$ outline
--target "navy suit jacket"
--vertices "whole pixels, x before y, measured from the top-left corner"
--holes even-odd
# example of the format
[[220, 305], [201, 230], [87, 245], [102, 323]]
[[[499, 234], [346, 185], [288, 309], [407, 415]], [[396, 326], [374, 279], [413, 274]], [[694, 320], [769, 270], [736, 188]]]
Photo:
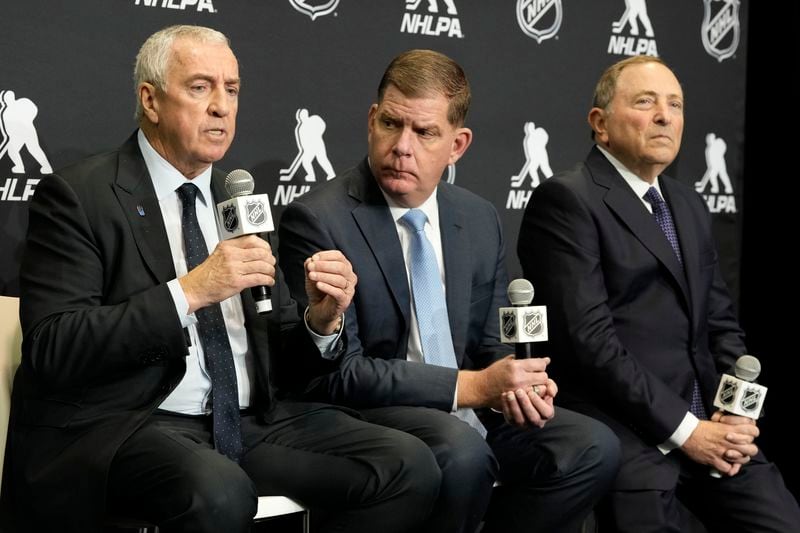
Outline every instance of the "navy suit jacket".
[[[21, 270], [21, 319], [24, 337], [22, 362], [15, 378], [4, 493], [11, 495], [17, 506], [85, 531], [97, 526], [104, 512], [106, 478], [110, 463], [121, 443], [144, 422], [180, 381], [186, 370], [187, 339], [166, 284], [176, 277], [163, 220], [151, 181], [134, 134], [119, 150], [91, 157], [42, 180], [32, 201], [27, 243]], [[310, 406], [273, 401], [271, 353], [278, 353], [291, 343], [292, 353], [318, 353], [280, 277], [272, 293], [273, 313], [259, 317], [249, 290], [242, 292], [246, 328], [255, 359], [256, 385], [251, 405], [261, 413], [265, 422], [287, 418], [308, 410]], [[212, 188], [216, 198], [224, 199], [224, 174], [214, 170]]]
[[548, 305], [550, 333], [549, 351], [553, 360], [550, 370], [560, 385], [559, 399], [571, 407], [605, 421], [621, 438], [624, 456], [620, 479], [645, 480], [655, 488], [674, 486], [674, 479], [649, 478], [648, 464], [667, 460], [654, 448], [672, 434], [688, 411], [695, 375], [699, 381], [705, 406], [710, 414], [720, 371], [727, 371], [745, 348], [730, 298], [719, 271], [708, 211], [701, 197], [695, 191], [666, 176], [659, 177], [660, 187], [674, 217], [684, 263], [682, 267], [655, 219], [609, 161], [594, 147], [582, 165], [548, 180], [536, 188], [524, 215], [517, 248], [524, 273], [535, 285], [537, 302]]
[[[406, 361], [411, 301], [405, 264], [395, 224], [376, 181], [365, 159], [360, 165], [294, 201], [284, 212], [280, 226], [279, 260], [293, 294], [300, 298], [304, 284], [303, 261], [319, 250], [340, 249], [351, 262], [358, 279], [354, 300], [346, 315], [348, 349], [342, 359], [330, 366], [308, 385], [307, 393], [314, 397], [356, 406], [377, 406], [400, 405], [425, 406], [448, 411], [452, 408], [457, 375], [457, 370]], [[461, 188], [441, 182], [437, 193], [445, 270], [447, 307], [453, 342], [459, 367], [463, 369], [483, 368], [512, 351], [499, 342], [498, 307], [506, 302], [507, 278], [503, 238], [496, 210], [489, 202]], [[311, 373], [307, 366], [302, 372]]]

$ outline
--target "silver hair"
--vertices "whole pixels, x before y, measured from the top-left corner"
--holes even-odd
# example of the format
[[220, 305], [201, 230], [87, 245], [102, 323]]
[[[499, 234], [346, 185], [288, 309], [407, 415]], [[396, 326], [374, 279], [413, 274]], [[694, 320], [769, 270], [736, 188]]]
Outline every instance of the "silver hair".
[[222, 33], [216, 30], [206, 27], [190, 25], [173, 25], [165, 28], [151, 35], [143, 44], [137, 54], [133, 77], [136, 96], [136, 103], [135, 120], [140, 121], [143, 115], [143, 110], [139, 96], [139, 88], [142, 83], [152, 83], [158, 90], [165, 91], [167, 74], [173, 55], [173, 44], [178, 39], [187, 39], [197, 42], [223, 44], [230, 47], [229, 39]]

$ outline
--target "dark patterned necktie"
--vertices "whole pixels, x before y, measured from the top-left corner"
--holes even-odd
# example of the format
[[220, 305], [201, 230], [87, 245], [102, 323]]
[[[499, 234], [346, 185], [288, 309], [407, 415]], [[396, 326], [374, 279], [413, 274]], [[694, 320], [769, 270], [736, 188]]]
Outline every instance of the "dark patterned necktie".
[[[434, 249], [424, 232], [424, 227], [427, 220], [426, 214], [418, 209], [411, 209], [399, 220], [413, 232], [410, 247], [410, 263], [411, 285], [423, 354], [425, 363], [457, 369], [457, 362], [453, 346], [444, 292], [441, 281], [441, 277]], [[474, 428], [485, 438], [486, 430], [472, 409], [459, 408], [455, 414]]]
[[669, 242], [680, 264], [683, 264], [677, 233], [669, 208], [655, 187], [650, 187], [644, 196], [644, 198], [651, 206], [657, 223]]
[[[680, 264], [683, 265], [683, 260], [676, 230], [669, 208], [655, 187], [650, 187], [643, 198], [652, 206], [653, 214], [657, 223], [669, 242]], [[695, 379], [693, 383], [692, 396], [690, 407], [690, 412], [700, 419], [708, 419], [706, 411], [704, 407], [698, 381]]]
[[[211, 392], [214, 445], [219, 452], [238, 462], [242, 453], [242, 443], [237, 381], [232, 352], [220, 305], [218, 303], [197, 310], [198, 331], [205, 355], [205, 366], [211, 380], [212, 388]], [[195, 202], [198, 190], [193, 183], [184, 183], [177, 191], [182, 203], [182, 225], [188, 270], [191, 270], [208, 258], [208, 250], [196, 215]]]

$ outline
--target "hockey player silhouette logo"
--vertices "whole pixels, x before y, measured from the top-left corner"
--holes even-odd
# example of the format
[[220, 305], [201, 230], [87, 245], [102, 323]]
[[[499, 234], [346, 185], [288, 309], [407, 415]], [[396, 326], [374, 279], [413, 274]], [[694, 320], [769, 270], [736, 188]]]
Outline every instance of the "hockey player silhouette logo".
[[294, 176], [301, 165], [306, 173], [305, 182], [316, 182], [316, 175], [313, 163], [315, 159], [326, 174], [326, 179], [330, 180], [335, 177], [335, 172], [328, 158], [326, 148], [323, 137], [326, 127], [324, 120], [318, 115], [309, 115], [307, 109], [301, 108], [296, 111], [297, 124], [295, 130], [295, 137], [298, 150], [297, 156], [289, 167], [280, 170], [280, 181], [290, 181]]
[[52, 168], [45, 154], [40, 145], [34, 121], [38, 113], [38, 107], [28, 98], [17, 98], [13, 90], [2, 90], [0, 94], [0, 159], [8, 155], [13, 164], [11, 171], [16, 174], [25, 174], [25, 167], [22, 157], [22, 149], [26, 148], [28, 153], [37, 161], [40, 166], [39, 170], [41, 174], [52, 174]]
[[612, 29], [613, 33], [621, 33], [624, 29], [626, 25], [630, 25], [630, 35], [637, 36], [639, 33], [637, 19], [641, 22], [645, 30], [646, 36], [652, 38], [654, 34], [653, 30], [647, 11], [645, 0], [625, 0], [625, 10], [621, 18], [617, 21], [612, 23]]
[[705, 156], [707, 169], [701, 180], [695, 183], [695, 190], [702, 193], [710, 182], [710, 193], [715, 194], [719, 192], [719, 185], [721, 180], [725, 194], [733, 194], [733, 189], [731, 180], [728, 174], [725, 156], [727, 147], [725, 142], [721, 137], [717, 137], [713, 132], [706, 135], [706, 143]]
[[[443, 0], [446, 5], [447, 15], [457, 15], [457, 10], [453, 0]], [[422, 0], [406, 0], [406, 10], [416, 10]], [[438, 7], [437, 0], [428, 0], [428, 12], [433, 13], [439, 13]]]
[[539, 171], [541, 171], [545, 179], [554, 175], [549, 163], [549, 159], [546, 147], [549, 137], [544, 128], [535, 126], [534, 122], [526, 122], [524, 127], [525, 135], [523, 142], [523, 147], [526, 160], [519, 174], [511, 177], [511, 186], [515, 188], [521, 187], [529, 174], [532, 182], [532, 188], [536, 187], [540, 184]]

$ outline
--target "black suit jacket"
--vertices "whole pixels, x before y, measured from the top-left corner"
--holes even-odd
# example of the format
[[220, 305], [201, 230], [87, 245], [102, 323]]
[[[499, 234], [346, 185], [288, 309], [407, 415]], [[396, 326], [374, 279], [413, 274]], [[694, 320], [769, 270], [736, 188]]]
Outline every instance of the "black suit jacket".
[[[284, 212], [280, 226], [279, 260], [293, 293], [301, 295], [304, 281], [303, 260], [319, 250], [340, 249], [351, 262], [359, 279], [354, 300], [346, 315], [348, 349], [344, 356], [308, 387], [311, 396], [356, 406], [410, 405], [431, 407], [448, 411], [452, 408], [457, 370], [406, 361], [411, 303], [407, 274], [396, 227], [384, 198], [365, 160], [360, 165], [296, 200]], [[447, 306], [454, 347], [459, 367], [463, 369], [482, 368], [510, 352], [509, 347], [499, 342], [498, 307], [506, 302], [507, 277], [502, 233], [497, 213], [490, 203], [463, 189], [442, 182], [438, 188], [439, 215], [445, 269]]]
[[[187, 338], [175, 311], [166, 283], [176, 277], [163, 221], [153, 187], [134, 135], [117, 151], [92, 157], [42, 180], [31, 204], [27, 245], [21, 269], [21, 319], [23, 330], [23, 358], [14, 383], [8, 461], [10, 479], [4, 485], [19, 507], [65, 521], [71, 525], [95, 525], [104, 511], [106, 473], [116, 450], [177, 385], [184, 375]], [[310, 407], [273, 401], [269, 354], [279, 352], [289, 342], [294, 352], [317, 352], [281, 279], [273, 291], [273, 313], [259, 317], [248, 290], [242, 293], [246, 329], [256, 361], [256, 389], [251, 405], [263, 413], [265, 422], [292, 416]], [[211, 185], [217, 198], [225, 199], [222, 174], [215, 170]]]
[[536, 187], [523, 219], [517, 250], [525, 275], [535, 284], [537, 301], [549, 306], [551, 369], [560, 386], [560, 399], [575, 408], [603, 420], [621, 436], [625, 457], [619, 480], [631, 479], [634, 484], [648, 483], [655, 488], [674, 486], [674, 478], [655, 479], [646, 466], [666, 460], [654, 447], [670, 437], [689, 409], [694, 377], [698, 378], [706, 408], [710, 414], [719, 373], [729, 369], [735, 358], [745, 352], [742, 333], [737, 323], [730, 298], [719, 272], [708, 210], [699, 194], [669, 177], [659, 177], [660, 186], [674, 218], [684, 263], [682, 268], [662, 231], [640, 200], [607, 159], [594, 147], [583, 164]]

